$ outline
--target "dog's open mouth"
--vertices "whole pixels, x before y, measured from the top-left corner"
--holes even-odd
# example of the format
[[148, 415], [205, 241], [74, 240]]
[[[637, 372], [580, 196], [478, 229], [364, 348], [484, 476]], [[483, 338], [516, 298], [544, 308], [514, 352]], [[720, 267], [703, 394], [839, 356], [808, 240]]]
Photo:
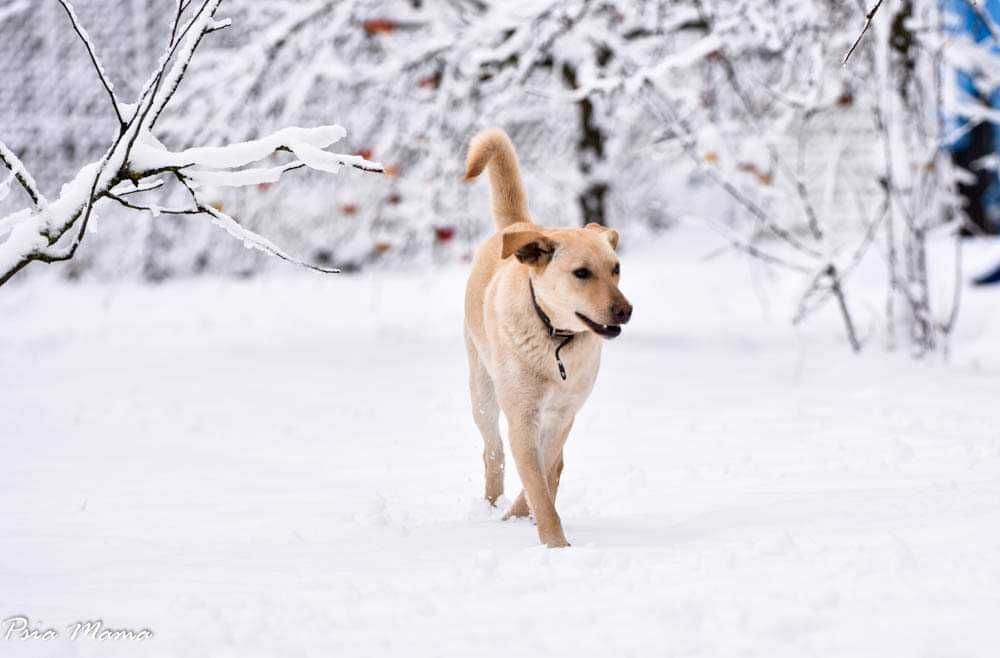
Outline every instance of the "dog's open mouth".
[[605, 325], [597, 323], [577, 311], [576, 315], [593, 331], [597, 334], [605, 338], [611, 339], [621, 335], [621, 325]]

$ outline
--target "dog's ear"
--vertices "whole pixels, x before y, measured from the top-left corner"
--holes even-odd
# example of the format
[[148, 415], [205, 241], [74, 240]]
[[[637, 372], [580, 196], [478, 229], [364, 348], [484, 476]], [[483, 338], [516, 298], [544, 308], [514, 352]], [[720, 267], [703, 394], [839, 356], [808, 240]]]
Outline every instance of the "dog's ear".
[[520, 231], [503, 233], [501, 258], [505, 259], [513, 254], [520, 262], [533, 265], [544, 265], [551, 259], [557, 244], [539, 231], [529, 230]]
[[619, 244], [620, 236], [617, 230], [611, 229], [599, 224], [591, 222], [587, 224], [585, 228], [603, 234], [605, 238], [610, 244], [615, 251]]

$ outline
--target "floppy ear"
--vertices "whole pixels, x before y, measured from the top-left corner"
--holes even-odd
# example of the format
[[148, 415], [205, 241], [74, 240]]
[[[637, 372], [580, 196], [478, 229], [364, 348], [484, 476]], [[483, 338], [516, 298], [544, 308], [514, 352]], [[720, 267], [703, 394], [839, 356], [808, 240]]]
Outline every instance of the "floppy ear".
[[526, 230], [506, 233], [503, 234], [501, 259], [505, 259], [514, 254], [520, 262], [535, 265], [546, 264], [551, 258], [556, 246], [554, 242], [539, 231]]
[[603, 234], [605, 238], [609, 242], [613, 249], [617, 249], [619, 243], [620, 235], [616, 230], [608, 228], [599, 224], [591, 222], [587, 224], [585, 228]]

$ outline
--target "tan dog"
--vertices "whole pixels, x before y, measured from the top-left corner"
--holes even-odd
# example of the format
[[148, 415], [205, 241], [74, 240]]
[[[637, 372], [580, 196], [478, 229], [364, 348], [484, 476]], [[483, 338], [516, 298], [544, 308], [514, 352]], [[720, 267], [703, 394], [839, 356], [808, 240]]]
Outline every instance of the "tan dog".
[[465, 297], [465, 334], [470, 366], [470, 385], [474, 420], [484, 439], [485, 495], [492, 505], [504, 491], [504, 456], [497, 415], [501, 408], [508, 421], [508, 437], [524, 489], [504, 518], [526, 516], [533, 511], [541, 541], [551, 547], [568, 546], [554, 503], [563, 467], [563, 448], [576, 414], [590, 394], [598, 372], [603, 338], [615, 338], [631, 317], [632, 307], [618, 288], [619, 262], [615, 252], [620, 237], [617, 232], [593, 223], [582, 229], [547, 229], [532, 223], [513, 145], [503, 131], [495, 129], [480, 133], [470, 143], [465, 176], [470, 181], [489, 166], [493, 214], [498, 232], [481, 245], [474, 260]]

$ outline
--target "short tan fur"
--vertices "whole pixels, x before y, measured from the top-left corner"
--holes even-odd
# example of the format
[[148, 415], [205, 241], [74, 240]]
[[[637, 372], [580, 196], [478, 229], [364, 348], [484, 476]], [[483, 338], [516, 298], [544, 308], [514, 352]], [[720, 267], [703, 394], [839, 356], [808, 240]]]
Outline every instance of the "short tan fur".
[[[576, 414], [591, 393], [599, 368], [603, 337], [614, 337], [631, 317], [632, 307], [619, 289], [618, 232], [593, 223], [584, 228], [546, 228], [535, 224], [529, 212], [514, 145], [502, 130], [492, 128], [477, 135], [470, 143], [465, 178], [471, 181], [488, 168], [493, 215], [498, 232], [481, 244], [473, 261], [465, 296], [465, 336], [469, 362], [473, 417], [484, 441], [485, 495], [492, 505], [503, 494], [505, 459], [498, 423], [501, 408], [508, 422], [508, 438], [523, 489], [504, 518], [534, 515], [541, 542], [554, 548], [568, 545], [554, 502], [564, 466], [563, 449]], [[560, 377], [554, 350], [565, 339], [551, 337], [531, 298], [532, 286], [538, 306], [556, 330], [575, 333], [560, 354], [568, 378]]]

